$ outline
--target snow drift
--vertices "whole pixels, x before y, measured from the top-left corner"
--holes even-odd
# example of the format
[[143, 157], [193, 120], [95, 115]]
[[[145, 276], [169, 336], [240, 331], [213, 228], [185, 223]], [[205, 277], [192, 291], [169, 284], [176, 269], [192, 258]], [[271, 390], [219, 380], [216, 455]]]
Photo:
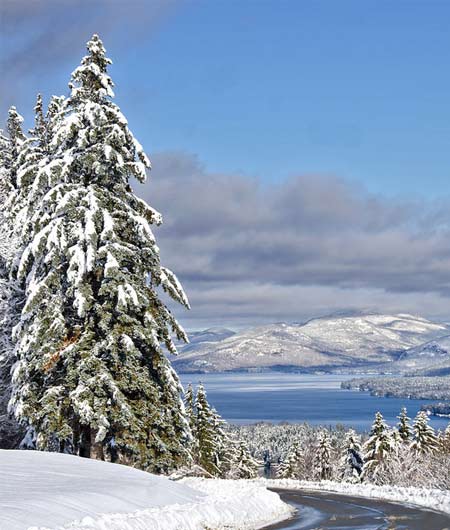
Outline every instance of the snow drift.
[[0, 450], [0, 530], [193, 530], [200, 530], [205, 528], [254, 529], [289, 516], [292, 510], [281, 501], [278, 495], [265, 489], [263, 485], [241, 481], [189, 479], [182, 483], [124, 466], [62, 454], [31, 451]]

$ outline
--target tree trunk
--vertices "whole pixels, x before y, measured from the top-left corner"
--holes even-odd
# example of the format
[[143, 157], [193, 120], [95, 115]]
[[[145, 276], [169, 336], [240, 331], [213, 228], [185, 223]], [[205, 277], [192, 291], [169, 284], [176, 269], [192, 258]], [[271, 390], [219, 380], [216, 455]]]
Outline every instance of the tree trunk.
[[79, 448], [78, 452], [79, 456], [87, 458], [91, 458], [91, 430], [89, 426], [81, 426], [80, 431]]
[[102, 443], [96, 442], [95, 443], [96, 432], [95, 430], [91, 430], [91, 437], [90, 454], [90, 458], [100, 460], [105, 460], [103, 447]]

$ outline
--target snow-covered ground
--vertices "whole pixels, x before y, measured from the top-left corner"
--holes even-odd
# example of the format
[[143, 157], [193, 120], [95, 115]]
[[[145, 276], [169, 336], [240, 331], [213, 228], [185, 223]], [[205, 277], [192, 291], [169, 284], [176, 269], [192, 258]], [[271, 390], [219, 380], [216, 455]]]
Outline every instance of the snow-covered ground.
[[259, 479], [254, 483], [261, 483], [271, 488], [287, 489], [292, 490], [299, 489], [299, 490], [322, 491], [337, 493], [352, 496], [383, 500], [418, 506], [435, 510], [450, 514], [450, 491], [446, 491], [435, 489], [416, 488], [412, 487], [382, 486], [367, 484], [357, 484], [341, 483], [330, 481], [313, 482], [288, 479], [275, 479], [271, 480]]
[[274, 493], [266, 490], [264, 483], [219, 480], [187, 479], [181, 483], [124, 466], [55, 453], [0, 450], [0, 530], [63, 530], [203, 530], [207, 528], [218, 530], [223, 528], [245, 530], [256, 529], [289, 516], [292, 510]]

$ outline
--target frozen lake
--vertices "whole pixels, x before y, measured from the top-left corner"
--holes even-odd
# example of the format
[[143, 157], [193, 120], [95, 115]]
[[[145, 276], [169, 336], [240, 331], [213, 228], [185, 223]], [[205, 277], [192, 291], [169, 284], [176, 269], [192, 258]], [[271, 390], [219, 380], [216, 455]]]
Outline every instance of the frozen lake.
[[[312, 424], [333, 425], [340, 423], [360, 431], [370, 430], [375, 412], [380, 411], [391, 426], [397, 422], [397, 416], [402, 406], [407, 407], [409, 417], [414, 417], [420, 407], [427, 400], [417, 400], [377, 397], [365, 392], [339, 389], [341, 381], [353, 378], [355, 375], [323, 375], [272, 373], [225, 373], [203, 374], [179, 374], [183, 385], [190, 383], [197, 384], [200, 380], [206, 388], [209, 401], [229, 423], [252, 423], [260, 421], [280, 422], [285, 421], [296, 423], [305, 421]], [[446, 428], [449, 419], [431, 417], [431, 423], [435, 429]]]

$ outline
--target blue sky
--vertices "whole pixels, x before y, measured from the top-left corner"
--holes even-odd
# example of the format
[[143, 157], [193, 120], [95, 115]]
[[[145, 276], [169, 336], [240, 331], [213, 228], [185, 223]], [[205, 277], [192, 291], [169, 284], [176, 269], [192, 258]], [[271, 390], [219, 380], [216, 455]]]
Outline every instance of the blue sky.
[[[37, 60], [21, 73], [21, 89], [12, 91], [19, 107], [27, 115], [36, 91], [64, 94], [69, 73], [78, 63], [93, 27], [100, 33], [115, 64], [111, 71], [116, 84], [117, 100], [148, 151], [178, 150], [196, 154], [209, 170], [236, 172], [275, 182], [293, 173], [329, 174], [361, 182], [374, 192], [436, 196], [450, 191], [450, 1], [330, 1], [252, 1], [130, 2], [128, 8], [120, 2], [59, 2], [59, 9], [50, 9], [51, 0], [35, 11], [21, 10], [20, 33], [8, 24], [5, 6], [2, 49], [3, 58], [20, 51], [47, 34], [57, 33], [57, 37], [44, 52], [45, 62]], [[51, 19], [56, 14], [63, 22], [60, 34]], [[30, 1], [16, 0], [18, 9]], [[9, 83], [7, 70], [1, 84]]]
[[168, 0], [3, 0], [0, 4], [0, 118], [4, 119], [9, 105], [16, 104], [30, 125], [36, 91], [41, 91], [47, 100], [51, 94], [67, 93], [68, 78], [85, 52], [85, 43], [95, 31], [99, 33], [114, 64], [109, 71], [116, 85], [116, 100], [153, 162], [152, 179], [137, 191], [165, 215], [165, 223], [157, 234], [163, 262], [178, 273], [191, 300], [192, 311], [181, 319], [190, 329], [215, 325], [239, 326], [280, 320], [297, 321], [330, 312], [352, 310], [416, 313], [448, 321], [450, 314], [450, 1], [360, 0], [208, 0], [184, 1]]

